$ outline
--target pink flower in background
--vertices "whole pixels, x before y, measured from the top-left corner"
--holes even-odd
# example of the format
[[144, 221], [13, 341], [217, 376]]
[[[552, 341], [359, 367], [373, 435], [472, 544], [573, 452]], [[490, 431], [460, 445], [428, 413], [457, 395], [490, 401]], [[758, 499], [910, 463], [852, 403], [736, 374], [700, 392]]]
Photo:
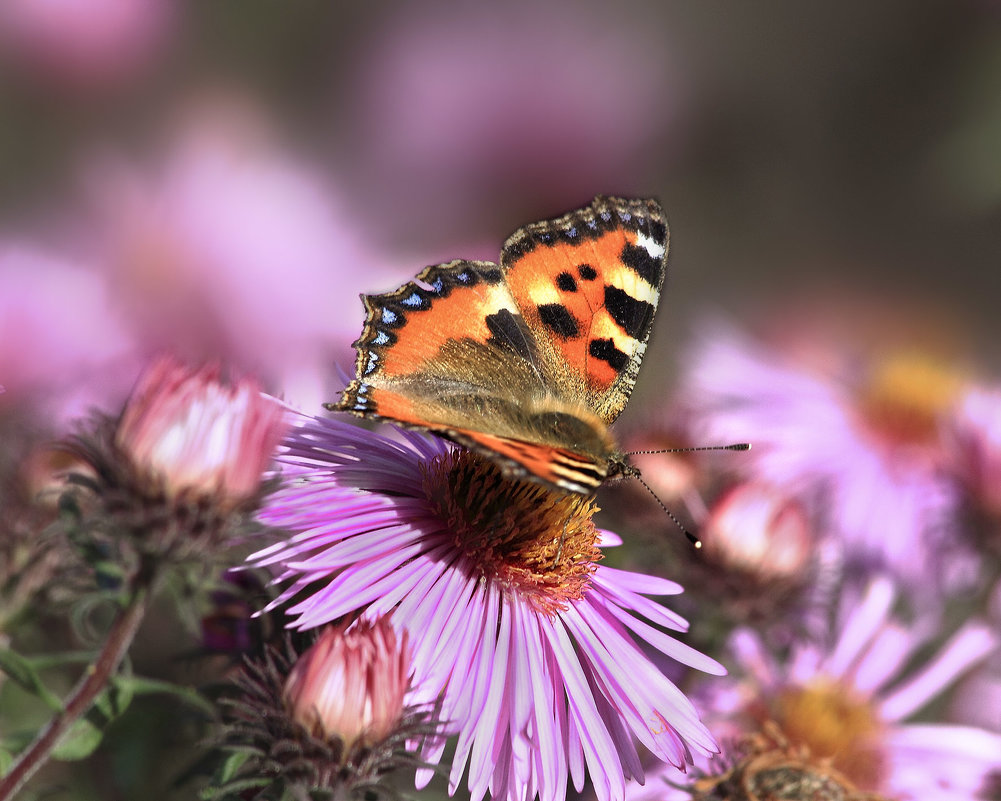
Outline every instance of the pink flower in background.
[[13, 61], [34, 76], [39, 74], [74, 89], [124, 82], [129, 79], [162, 48], [172, 25], [173, 7], [167, 0], [5, 0], [0, 5], [0, 47], [9, 61]]
[[633, 176], [650, 174], [650, 162], [667, 158], [664, 143], [680, 102], [677, 76], [668, 63], [666, 42], [619, 15], [611, 26], [607, 15], [583, 2], [545, 3], [514, 2], [501, 4], [427, 4], [397, 9], [365, 45], [366, 60], [356, 68], [348, 94], [354, 110], [342, 120], [353, 134], [351, 156], [365, 170], [355, 178], [361, 196], [376, 197], [378, 208], [392, 208], [416, 236], [432, 225], [437, 235], [468, 235], [467, 226], [498, 218], [498, 211], [510, 207], [531, 220], [533, 210], [552, 212], [600, 192], [626, 193], [643, 189]]
[[363, 312], [359, 291], [380, 291], [395, 282], [379, 257], [364, 246], [356, 227], [315, 167], [300, 161], [267, 140], [263, 126], [243, 112], [218, 110], [212, 115], [194, 116], [157, 167], [147, 172], [106, 159], [92, 170], [90, 186], [97, 213], [93, 234], [116, 291], [115, 298], [147, 351], [167, 350], [192, 361], [220, 359], [257, 374], [295, 403], [316, 407], [340, 386], [334, 364], [349, 368], [354, 358], [348, 346], [361, 332]]
[[814, 546], [814, 536], [806, 509], [799, 503], [785, 496], [774, 487], [758, 483], [744, 483], [736, 486], [722, 496], [713, 506], [701, 529], [706, 556], [720, 562], [730, 571], [745, 572], [756, 576], [765, 584], [801, 576], [808, 567]]
[[[291, 531], [289, 539], [250, 556], [251, 564], [276, 568], [285, 588], [273, 605], [295, 601], [287, 610], [297, 628], [311, 628], [360, 611], [366, 618], [386, 615], [410, 632], [414, 666], [413, 705], [440, 701], [439, 718], [459, 733], [448, 786], [454, 794], [468, 765], [470, 796], [526, 801], [538, 794], [546, 801], [564, 799], [569, 775], [579, 790], [586, 768], [601, 800], [622, 799], [625, 776], [643, 776], [634, 737], [661, 759], [682, 768], [694, 754], [710, 755], [716, 747], [688, 699], [656, 668], [637, 642], [679, 663], [718, 675], [721, 666], [660, 630], [685, 631], [685, 621], [645, 596], [677, 594], [682, 589], [668, 580], [603, 567], [600, 548], [619, 543], [616, 536], [594, 529], [590, 501], [529, 483], [502, 480], [498, 467], [444, 442], [405, 431], [393, 440], [335, 421], [303, 419], [286, 440], [283, 461], [291, 480], [270, 499], [260, 515], [262, 522]], [[433, 765], [442, 759], [445, 742], [440, 739], [425, 747], [424, 757]]]
[[83, 263], [31, 246], [0, 240], [0, 375], [7, 390], [0, 406], [10, 404], [35, 413], [63, 419], [83, 413], [93, 403], [121, 400], [134, 377], [134, 364], [128, 357], [132, 342], [110, 298], [106, 282]]
[[[889, 580], [876, 579], [861, 597], [844, 596], [841, 611], [827, 646], [797, 642], [785, 658], [775, 657], [760, 636], [744, 630], [733, 639], [734, 662], [731, 677], [706, 686], [704, 702], [708, 724], [725, 744], [773, 724], [793, 746], [804, 746], [813, 757], [830, 759], [833, 767], [851, 780], [858, 788], [900, 801], [967, 801], [980, 797], [992, 773], [1001, 770], [1001, 735], [970, 726], [922, 722], [914, 717], [923, 707], [949, 690], [961, 676], [997, 650], [998, 635], [982, 623], [968, 622], [915, 670], [912, 659], [926, 649], [935, 631], [926, 625], [908, 625], [892, 614], [896, 594]], [[651, 789], [678, 781], [676, 775], [665, 774], [660, 781], [652, 777], [647, 788], [630, 787], [629, 799], [649, 798]], [[689, 796], [671, 788], [664, 797], [681, 798]]]
[[951, 425], [951, 447], [954, 469], [963, 486], [980, 509], [995, 518], [1001, 518], [1001, 388], [973, 387], [964, 393], [957, 405]]
[[825, 372], [721, 327], [707, 334], [689, 354], [682, 388], [693, 416], [693, 437], [708, 441], [745, 440], [754, 444], [749, 456], [755, 472], [767, 481], [814, 499], [819, 493], [826, 511], [827, 526], [843, 538], [850, 560], [886, 564], [904, 576], [921, 576], [941, 567], [935, 547], [941, 528], [957, 508], [956, 493], [944, 470], [945, 453], [939, 428], [958, 391], [958, 379], [919, 354], [902, 353], [873, 360], [864, 373], [846, 366]]

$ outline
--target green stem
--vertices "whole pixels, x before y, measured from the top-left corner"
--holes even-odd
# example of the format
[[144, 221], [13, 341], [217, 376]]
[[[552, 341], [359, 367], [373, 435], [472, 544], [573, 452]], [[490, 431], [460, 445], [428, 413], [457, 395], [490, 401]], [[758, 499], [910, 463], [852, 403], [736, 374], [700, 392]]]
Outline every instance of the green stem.
[[54, 716], [40, 732], [32, 744], [18, 756], [8, 773], [0, 779], [0, 801], [6, 801], [12, 797], [48, 758], [62, 736], [79, 717], [87, 711], [119, 666], [133, 640], [145, 613], [149, 596], [149, 582], [134, 590], [130, 602], [121, 611], [113, 624], [103, 647], [95, 662], [90, 665], [64, 704], [63, 711]]

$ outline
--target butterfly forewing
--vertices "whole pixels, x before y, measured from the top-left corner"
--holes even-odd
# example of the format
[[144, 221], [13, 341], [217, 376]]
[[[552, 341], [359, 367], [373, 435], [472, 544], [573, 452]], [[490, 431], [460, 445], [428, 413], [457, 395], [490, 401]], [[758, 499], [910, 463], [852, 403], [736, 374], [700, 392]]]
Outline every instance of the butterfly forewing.
[[531, 224], [513, 234], [504, 245], [501, 261], [506, 279], [524, 319], [535, 336], [547, 376], [571, 397], [583, 395], [582, 401], [608, 424], [618, 416], [631, 393], [652, 326], [666, 267], [668, 231], [662, 210], [657, 201], [598, 198], [588, 207], [547, 222]]

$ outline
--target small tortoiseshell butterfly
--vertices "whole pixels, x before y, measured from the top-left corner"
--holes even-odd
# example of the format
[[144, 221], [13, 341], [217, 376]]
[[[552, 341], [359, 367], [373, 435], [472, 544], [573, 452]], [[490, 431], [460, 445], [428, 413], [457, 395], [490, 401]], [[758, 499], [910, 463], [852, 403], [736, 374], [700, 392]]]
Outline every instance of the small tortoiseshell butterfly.
[[541, 482], [571, 493], [590, 494], [609, 476], [632, 472], [608, 431], [632, 391], [649, 336], [665, 272], [669, 233], [662, 208], [656, 200], [597, 197], [588, 207], [519, 229], [504, 244], [499, 263], [459, 260], [426, 268], [412, 281], [387, 294], [362, 296], [368, 318], [357, 342], [356, 377], [330, 408], [428, 430], [494, 459], [508, 476]]

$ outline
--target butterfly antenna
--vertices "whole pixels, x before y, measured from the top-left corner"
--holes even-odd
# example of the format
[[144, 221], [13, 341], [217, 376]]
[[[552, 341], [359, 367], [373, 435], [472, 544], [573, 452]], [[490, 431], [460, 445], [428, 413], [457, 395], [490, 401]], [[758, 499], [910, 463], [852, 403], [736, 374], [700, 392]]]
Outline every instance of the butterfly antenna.
[[750, 443], [735, 443], [727, 445], [704, 446], [662, 449], [658, 450], [632, 451], [627, 453], [628, 456], [668, 453], [680, 453], [710, 451], [748, 451], [752, 448]]
[[638, 473], [633, 476], [650, 494], [665, 513], [669, 517], [696, 549], [702, 548], [703, 543], [695, 534], [685, 527], [675, 514], [670, 511], [649, 485], [648, 485]]

